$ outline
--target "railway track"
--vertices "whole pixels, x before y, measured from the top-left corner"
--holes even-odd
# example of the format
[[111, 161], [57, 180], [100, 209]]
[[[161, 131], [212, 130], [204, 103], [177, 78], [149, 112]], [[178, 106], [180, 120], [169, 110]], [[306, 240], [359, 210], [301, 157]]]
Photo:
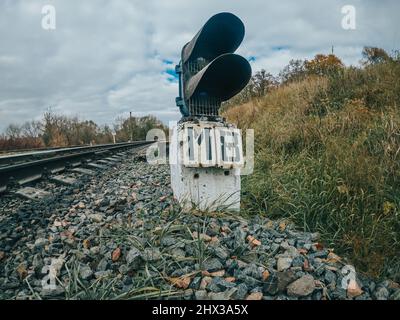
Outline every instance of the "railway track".
[[[69, 171], [84, 174], [91, 174], [90, 168], [101, 168], [108, 164], [118, 161], [125, 151], [142, 149], [155, 142], [149, 141], [138, 141], [125, 143], [78, 147], [55, 149], [24, 153], [8, 156], [0, 156], [0, 194], [5, 192], [11, 188], [24, 186], [45, 177], [50, 177], [54, 181], [65, 184], [74, 184], [74, 177], [60, 176], [60, 172]], [[27, 188], [22, 191], [22, 195], [28, 196], [36, 193], [31, 189]]]
[[[15, 155], [23, 153], [35, 152], [46, 151], [57, 150], [64, 149], [67, 147], [41, 147], [39, 148], [34, 148], [18, 149], [4, 150], [0, 150], [0, 155], [3, 156], [8, 156]], [[71, 148], [81, 147], [92, 146], [89, 144], [85, 144], [81, 145], [74, 145], [67, 148]]]
[[[400, 299], [400, 285], [392, 281], [372, 279], [356, 271], [345, 257], [340, 257], [322, 243], [318, 233], [301, 232], [287, 220], [272, 221], [265, 215], [248, 216], [229, 212], [216, 212], [205, 214], [198, 211], [183, 211], [174, 197], [170, 184], [170, 170], [167, 164], [151, 165], [140, 156], [150, 143], [141, 143], [110, 151], [98, 149], [93, 157], [82, 158], [80, 166], [67, 166], [62, 173], [51, 174], [33, 185], [36, 191], [49, 195], [41, 201], [32, 201], [25, 193], [25, 200], [15, 197], [28, 187], [11, 188], [0, 199], [0, 299], [34, 300], [41, 299], [120, 299], [273, 300], [339, 300]], [[342, 285], [350, 274], [355, 280], [352, 286]], [[29, 161], [17, 164], [30, 168]], [[77, 183], [72, 187], [68, 186], [74, 178]]]

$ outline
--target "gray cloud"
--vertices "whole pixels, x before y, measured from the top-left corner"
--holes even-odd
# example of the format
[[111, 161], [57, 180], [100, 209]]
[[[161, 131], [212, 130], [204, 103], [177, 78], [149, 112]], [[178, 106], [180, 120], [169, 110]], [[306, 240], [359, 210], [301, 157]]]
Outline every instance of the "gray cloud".
[[[346, 64], [357, 64], [361, 56], [362, 47], [366, 45], [380, 46], [389, 51], [400, 47], [399, 20], [400, 4], [397, 0], [375, 1], [362, 0], [312, 1], [219, 0], [190, 1], [186, 0], [132, 0], [107, 1], [49, 0], [45, 1], [1, 0], [0, 8], [0, 132], [11, 122], [19, 123], [26, 120], [38, 118], [51, 105], [55, 111], [95, 120], [99, 123], [112, 123], [117, 116], [132, 111], [137, 115], [154, 114], [166, 121], [180, 118], [174, 102], [177, 91], [177, 85], [166, 72], [166, 60], [178, 63], [181, 48], [211, 15], [221, 11], [230, 11], [240, 16], [245, 23], [247, 34], [239, 53], [247, 57], [257, 57], [252, 63], [254, 71], [263, 68], [276, 74], [291, 58], [310, 58], [318, 52], [329, 53], [332, 47]], [[41, 9], [44, 4], [53, 4], [57, 11], [57, 30], [47, 32], [41, 28]], [[341, 29], [341, 7], [347, 4], [355, 5], [357, 12], [357, 29], [349, 31]]]

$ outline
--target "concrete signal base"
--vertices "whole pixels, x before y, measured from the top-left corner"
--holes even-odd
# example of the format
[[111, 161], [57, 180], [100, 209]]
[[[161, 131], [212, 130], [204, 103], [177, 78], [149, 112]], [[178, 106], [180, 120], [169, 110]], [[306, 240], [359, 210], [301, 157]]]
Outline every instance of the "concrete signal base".
[[[218, 155], [221, 149], [217, 142], [220, 135], [214, 131], [222, 130], [229, 132], [230, 126], [219, 123], [213, 123], [200, 121], [195, 123], [189, 122], [180, 123], [172, 129], [170, 144], [170, 152], [171, 184], [175, 197], [179, 202], [184, 210], [197, 209], [203, 211], [216, 211], [221, 210], [236, 211], [240, 211], [240, 189], [241, 185], [240, 174], [240, 168], [235, 164], [229, 163], [225, 165]], [[194, 136], [194, 143], [190, 145], [190, 138], [188, 139], [187, 128], [197, 131]], [[188, 152], [189, 145], [194, 150], [196, 157], [188, 160], [188, 154], [193, 152], [193, 150]], [[207, 155], [208, 161], [204, 161], [205, 157], [205, 149], [212, 150], [211, 155]], [[202, 135], [202, 130], [205, 128], [213, 131], [209, 131], [206, 136]], [[207, 141], [211, 145], [204, 145]]]

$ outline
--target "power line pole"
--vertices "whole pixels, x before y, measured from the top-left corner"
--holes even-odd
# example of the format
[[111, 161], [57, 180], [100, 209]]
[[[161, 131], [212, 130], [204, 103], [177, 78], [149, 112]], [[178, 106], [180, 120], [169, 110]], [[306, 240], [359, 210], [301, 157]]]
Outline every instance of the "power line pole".
[[130, 122], [129, 120], [130, 126], [130, 141], [133, 141], [133, 137], [132, 122], [132, 112], [130, 112]]

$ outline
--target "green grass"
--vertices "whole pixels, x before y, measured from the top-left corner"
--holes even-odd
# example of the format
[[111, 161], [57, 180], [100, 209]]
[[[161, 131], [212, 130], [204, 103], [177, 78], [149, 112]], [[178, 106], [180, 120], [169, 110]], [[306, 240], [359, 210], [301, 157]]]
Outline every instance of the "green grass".
[[255, 173], [243, 179], [243, 207], [248, 214], [261, 214], [273, 218], [288, 218], [305, 231], [319, 231], [326, 245], [334, 247], [347, 256], [359, 270], [373, 276], [387, 276], [400, 281], [400, 261], [398, 255], [400, 245], [400, 63], [396, 61], [367, 67], [363, 69], [348, 68], [327, 77], [309, 77], [302, 81], [282, 86], [262, 99], [229, 109], [225, 115], [244, 129], [255, 128]]

